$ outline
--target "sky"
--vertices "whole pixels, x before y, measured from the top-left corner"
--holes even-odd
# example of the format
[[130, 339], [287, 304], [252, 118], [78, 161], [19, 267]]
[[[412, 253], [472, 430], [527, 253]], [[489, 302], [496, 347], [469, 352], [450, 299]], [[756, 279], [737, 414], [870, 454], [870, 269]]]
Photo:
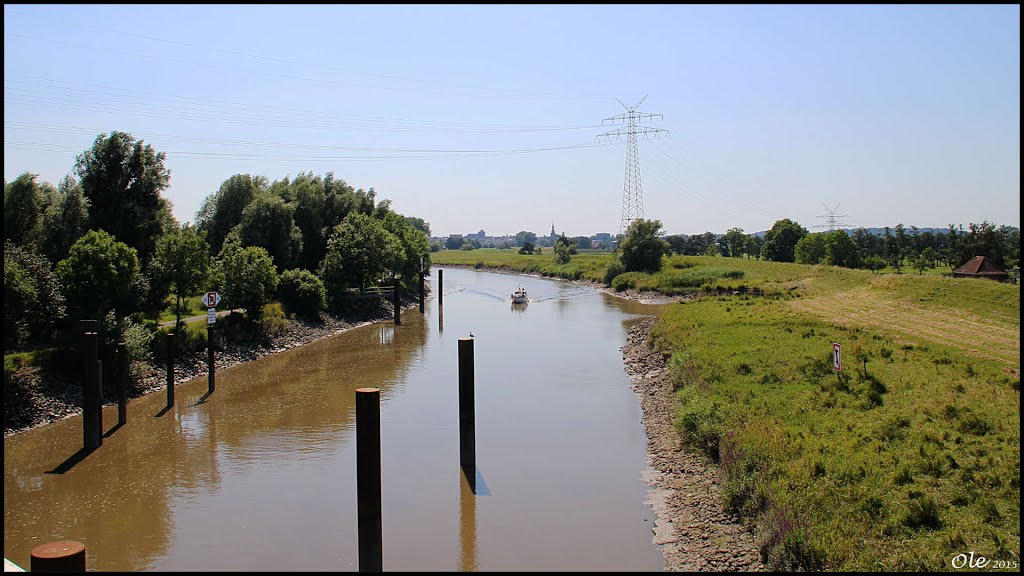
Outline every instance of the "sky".
[[490, 236], [556, 230], [571, 236], [617, 232], [621, 224], [627, 147], [625, 138], [598, 138], [624, 126], [609, 120], [644, 99], [637, 110], [654, 115], [641, 125], [666, 131], [637, 142], [644, 218], [658, 219], [669, 234], [768, 230], [777, 219], [791, 218], [814, 232], [825, 226], [830, 211], [840, 225], [941, 227], [985, 221], [1020, 226], [1020, 5], [169, 5], [4, 5], [4, 176], [7, 182], [28, 171], [53, 184], [74, 170], [75, 159], [102, 133], [124, 131], [165, 153], [171, 184], [164, 193], [180, 222], [192, 221], [203, 200], [234, 174], [260, 174], [272, 181], [306, 172], [333, 174], [356, 188], [373, 189], [398, 212], [427, 220], [435, 237], [484, 231]]

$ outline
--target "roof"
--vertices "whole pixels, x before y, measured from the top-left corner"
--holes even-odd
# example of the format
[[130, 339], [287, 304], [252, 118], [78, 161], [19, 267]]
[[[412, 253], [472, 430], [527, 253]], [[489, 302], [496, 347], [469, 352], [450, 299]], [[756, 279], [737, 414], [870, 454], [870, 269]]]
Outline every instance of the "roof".
[[976, 256], [969, 261], [953, 271], [954, 274], [966, 274], [984, 276], [1007, 276], [1008, 273], [984, 256]]

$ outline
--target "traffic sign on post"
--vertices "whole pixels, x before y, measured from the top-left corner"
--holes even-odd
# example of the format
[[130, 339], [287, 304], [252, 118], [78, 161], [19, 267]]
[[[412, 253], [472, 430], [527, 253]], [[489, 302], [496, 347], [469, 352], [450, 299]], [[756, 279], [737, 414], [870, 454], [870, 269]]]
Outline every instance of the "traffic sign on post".
[[221, 297], [219, 293], [215, 291], [210, 291], [205, 294], [201, 299], [204, 305], [205, 305], [209, 308], [213, 308], [221, 301]]
[[833, 369], [838, 372], [841, 370], [841, 345], [838, 343], [833, 343]]

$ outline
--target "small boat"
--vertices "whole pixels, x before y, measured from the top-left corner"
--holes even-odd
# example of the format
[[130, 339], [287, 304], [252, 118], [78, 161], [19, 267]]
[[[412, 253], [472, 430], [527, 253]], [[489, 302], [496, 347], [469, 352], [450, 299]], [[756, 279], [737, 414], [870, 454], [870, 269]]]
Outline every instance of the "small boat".
[[523, 304], [528, 303], [528, 299], [527, 294], [525, 289], [521, 285], [518, 289], [511, 294], [512, 302], [514, 304]]

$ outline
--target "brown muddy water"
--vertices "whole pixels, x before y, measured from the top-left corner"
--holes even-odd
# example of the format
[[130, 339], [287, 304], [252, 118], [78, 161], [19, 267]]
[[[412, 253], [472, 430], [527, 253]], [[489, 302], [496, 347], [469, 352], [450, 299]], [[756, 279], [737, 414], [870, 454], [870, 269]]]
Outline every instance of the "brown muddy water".
[[[53, 540], [76, 540], [86, 545], [89, 570], [122, 571], [357, 571], [354, 391], [362, 386], [381, 389], [383, 570], [660, 571], [663, 554], [652, 542], [652, 512], [645, 504], [646, 443], [639, 406], [623, 367], [620, 349], [628, 322], [655, 309], [564, 282], [446, 268], [443, 317], [434, 298], [422, 316], [416, 309], [403, 313], [401, 326], [379, 322], [217, 373], [216, 393], [206, 399], [205, 377], [176, 387], [176, 406], [165, 413], [166, 393], [158, 392], [129, 402], [127, 425], [112, 431], [98, 450], [76, 460], [83, 441], [80, 415], [4, 439], [4, 555], [28, 570], [31, 548]], [[473, 495], [459, 465], [457, 340], [475, 334], [477, 494]], [[509, 294], [521, 283], [532, 302], [512, 307]], [[111, 431], [117, 424], [116, 405], [104, 409], [104, 430]]]

